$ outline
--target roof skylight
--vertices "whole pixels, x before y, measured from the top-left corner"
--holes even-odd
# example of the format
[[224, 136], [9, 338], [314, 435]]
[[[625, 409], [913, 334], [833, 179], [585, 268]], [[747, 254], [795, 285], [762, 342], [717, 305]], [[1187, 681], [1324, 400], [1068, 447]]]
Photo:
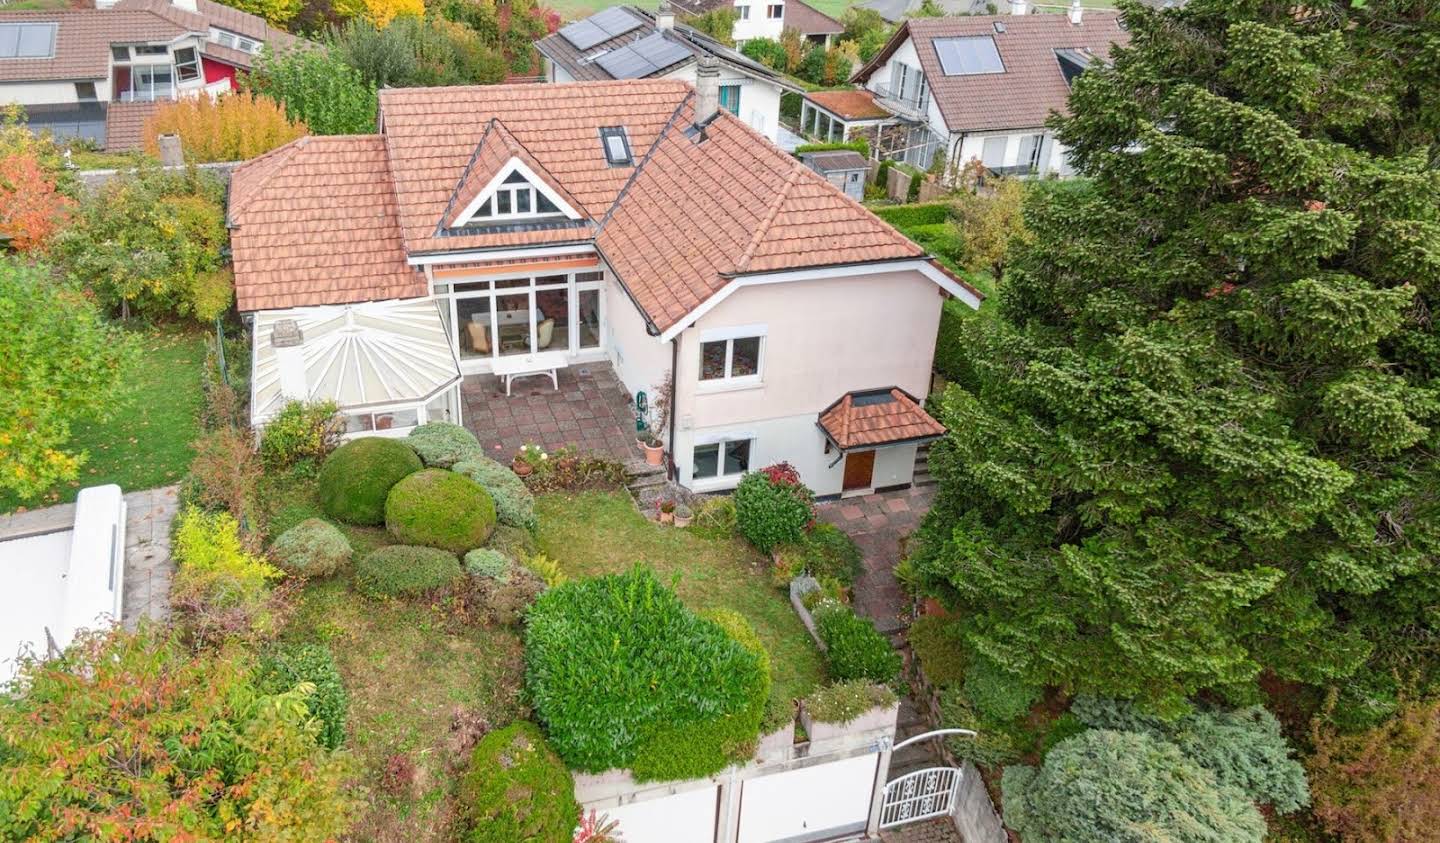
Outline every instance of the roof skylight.
[[933, 43], [944, 74], [950, 76], [1002, 73], [1006, 70], [1000, 57], [993, 37], [986, 35], [954, 38], [936, 39]]
[[27, 24], [9, 23], [0, 25], [0, 58], [44, 59], [53, 57], [56, 28], [56, 23], [43, 23]]
[[600, 132], [604, 153], [608, 163], [612, 166], [627, 166], [633, 163], [633, 158], [625, 129], [621, 127], [601, 127]]

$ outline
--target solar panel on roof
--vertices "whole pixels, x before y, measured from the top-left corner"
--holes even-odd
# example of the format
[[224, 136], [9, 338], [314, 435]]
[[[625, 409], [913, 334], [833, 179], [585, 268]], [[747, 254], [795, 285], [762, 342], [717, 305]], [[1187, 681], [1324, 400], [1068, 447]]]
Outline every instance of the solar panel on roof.
[[631, 79], [642, 78], [658, 70], [649, 60], [637, 53], [631, 45], [611, 51], [597, 58], [596, 62], [614, 79]]
[[656, 32], [634, 43], [631, 47], [638, 54], [659, 70], [691, 57], [692, 53], [685, 47], [665, 37], [664, 33]]
[[621, 7], [610, 7], [588, 18], [591, 23], [607, 32], [612, 37], [622, 35], [637, 28], [641, 25], [641, 21]]
[[1005, 69], [992, 36], [973, 36], [956, 38], [936, 39], [933, 43], [944, 73], [948, 76], [994, 73], [1002, 73]]
[[609, 40], [612, 36], [605, 30], [586, 19], [569, 24], [559, 30], [561, 35], [578, 50], [587, 50], [604, 41]]

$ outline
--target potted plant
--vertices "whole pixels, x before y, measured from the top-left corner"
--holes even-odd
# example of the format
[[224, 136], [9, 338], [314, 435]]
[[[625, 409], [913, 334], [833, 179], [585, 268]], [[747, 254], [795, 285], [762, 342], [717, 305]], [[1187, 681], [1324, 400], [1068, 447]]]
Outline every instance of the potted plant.
[[658, 466], [663, 464], [664, 446], [652, 429], [647, 428], [639, 434], [638, 441], [644, 453], [646, 464]]
[[669, 386], [669, 373], [668, 370], [653, 390], [655, 397], [645, 415], [643, 429], [638, 432], [637, 440], [644, 453], [647, 464], [657, 466], [663, 464], [664, 446], [659, 436], [659, 432], [664, 431], [669, 421], [671, 404], [671, 398]]
[[666, 499], [659, 502], [657, 506], [659, 517], [660, 524], [673, 524], [675, 520], [676, 503], [672, 500]]
[[676, 503], [673, 517], [675, 526], [680, 527], [687, 527], [692, 523], [693, 517], [693, 512], [684, 502]]
[[548, 460], [548, 456], [538, 445], [528, 444], [523, 445], [512, 460], [512, 470], [519, 476], [523, 478], [534, 473], [544, 461]]

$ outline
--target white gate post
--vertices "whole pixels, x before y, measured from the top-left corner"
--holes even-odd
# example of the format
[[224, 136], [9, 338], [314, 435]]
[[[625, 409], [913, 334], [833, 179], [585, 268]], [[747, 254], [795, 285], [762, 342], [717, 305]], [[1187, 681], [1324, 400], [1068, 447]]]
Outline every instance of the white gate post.
[[738, 840], [739, 826], [737, 819], [742, 785], [733, 768], [726, 780], [720, 783], [719, 798], [719, 809], [717, 813], [716, 843], [734, 843]]
[[880, 739], [880, 749], [873, 788], [870, 808], [867, 820], [866, 831], [867, 836], [873, 838], [878, 836], [891, 757], [893, 750], [893, 740], [888, 737]]

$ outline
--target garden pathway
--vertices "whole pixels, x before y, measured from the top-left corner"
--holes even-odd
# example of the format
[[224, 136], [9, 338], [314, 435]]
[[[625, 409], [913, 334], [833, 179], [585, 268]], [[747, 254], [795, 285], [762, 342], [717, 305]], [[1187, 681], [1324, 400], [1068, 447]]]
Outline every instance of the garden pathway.
[[864, 568], [854, 586], [855, 604], [858, 612], [872, 620], [881, 632], [891, 635], [907, 628], [909, 623], [908, 601], [894, 576], [894, 569], [900, 558], [902, 540], [915, 530], [933, 500], [935, 486], [923, 486], [855, 498], [824, 502], [817, 506], [817, 517], [844, 529], [864, 552]]
[[943, 818], [881, 831], [880, 838], [883, 843], [963, 843], [963, 838], [951, 820]]
[[142, 617], [159, 621], [169, 616], [169, 593], [175, 565], [171, 557], [170, 526], [178, 511], [178, 484], [152, 489], [127, 493], [124, 497], [127, 505], [126, 543], [122, 603], [122, 621], [127, 628], [133, 629]]
[[631, 399], [607, 362], [568, 366], [558, 371], [558, 389], [552, 387], [549, 377], [529, 377], [512, 382], [512, 394], [507, 396], [500, 378], [491, 374], [466, 377], [461, 387], [465, 426], [473, 431], [489, 455], [506, 464], [523, 444], [535, 443], [550, 451], [566, 445], [624, 462], [638, 457]]

